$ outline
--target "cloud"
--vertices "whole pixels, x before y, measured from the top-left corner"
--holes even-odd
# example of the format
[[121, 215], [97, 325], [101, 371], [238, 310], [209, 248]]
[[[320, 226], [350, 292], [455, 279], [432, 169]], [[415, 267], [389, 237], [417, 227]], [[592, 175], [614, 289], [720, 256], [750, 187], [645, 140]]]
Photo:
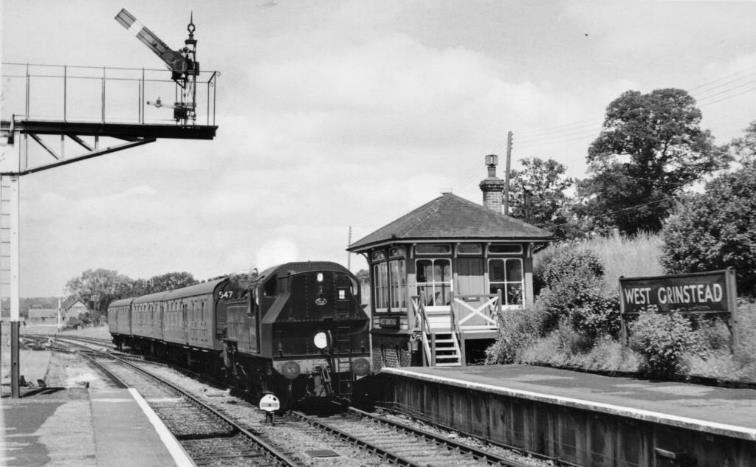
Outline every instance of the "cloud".
[[271, 266], [291, 261], [300, 260], [297, 245], [287, 238], [277, 238], [265, 242], [257, 249], [255, 257], [255, 264], [259, 271]]

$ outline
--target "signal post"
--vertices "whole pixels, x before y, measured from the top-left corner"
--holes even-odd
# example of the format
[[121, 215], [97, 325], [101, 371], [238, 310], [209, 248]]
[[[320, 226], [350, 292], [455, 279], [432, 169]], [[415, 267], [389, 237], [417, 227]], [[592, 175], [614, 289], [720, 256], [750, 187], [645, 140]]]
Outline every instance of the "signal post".
[[[153, 142], [160, 138], [212, 140], [218, 128], [215, 124], [215, 108], [218, 71], [200, 72], [196, 56], [195, 26], [191, 18], [187, 29], [189, 36], [183, 48], [174, 51], [124, 9], [116, 17], [117, 21], [131, 31], [166, 64], [171, 74], [169, 79], [145, 79], [145, 71], [165, 73], [163, 70], [117, 68], [121, 74], [133, 70], [132, 78], [117, 77], [118, 82], [133, 81], [137, 90], [135, 98], [139, 105], [130, 121], [125, 123], [120, 115], [117, 123], [109, 121], [106, 106], [108, 87], [108, 68], [101, 68], [102, 76], [99, 83], [88, 74], [94, 67], [59, 66], [3, 63], [3, 85], [15, 83], [25, 91], [25, 97], [9, 118], [4, 115], [0, 122], [0, 136], [5, 144], [17, 151], [13, 169], [0, 172], [0, 216], [4, 219], [0, 226], [2, 251], [0, 251], [0, 273], [7, 278], [2, 279], [2, 295], [10, 297], [11, 383], [11, 398], [20, 398], [20, 365], [19, 360], [21, 257], [20, 245], [21, 191], [21, 177], [27, 175]], [[76, 80], [92, 82], [101, 87], [101, 103], [95, 118], [73, 121], [68, 119], [67, 91]], [[145, 101], [147, 86], [170, 86], [178, 101], [165, 107], [173, 110], [174, 124], [149, 123], [145, 116], [145, 105], [162, 106]], [[31, 86], [35, 79], [49, 78], [52, 69], [59, 69], [59, 84], [63, 90], [61, 102], [49, 102], [49, 109], [30, 109], [30, 92], [40, 87]], [[37, 149], [41, 149], [52, 157], [55, 161], [29, 166], [29, 137], [37, 143]], [[34, 118], [32, 110], [47, 115], [51, 109], [59, 113], [62, 109], [62, 118], [51, 119]], [[74, 147], [83, 147], [86, 152], [67, 158], [66, 143]], [[115, 144], [102, 147], [99, 140], [104, 137], [119, 140]], [[59, 138], [60, 150], [56, 151], [53, 144], [44, 140], [51, 136]], [[35, 67], [44, 68], [43, 72], [35, 74]], [[204, 100], [207, 104], [198, 106]]]

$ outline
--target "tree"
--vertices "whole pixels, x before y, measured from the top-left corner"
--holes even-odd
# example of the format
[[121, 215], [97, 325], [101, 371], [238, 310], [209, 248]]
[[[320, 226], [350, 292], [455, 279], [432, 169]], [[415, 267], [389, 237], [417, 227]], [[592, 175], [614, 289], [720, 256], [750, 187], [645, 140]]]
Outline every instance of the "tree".
[[154, 293], [164, 291], [172, 290], [196, 284], [199, 282], [194, 279], [193, 275], [187, 272], [172, 272], [152, 277], [146, 281], [147, 287], [147, 291], [144, 293]]
[[[572, 179], [565, 177], [566, 167], [560, 163], [552, 159], [543, 160], [536, 157], [519, 160], [523, 167], [522, 171], [510, 170], [511, 187], [509, 197], [512, 216], [522, 218], [535, 225], [550, 231], [558, 238], [564, 238], [566, 234], [565, 226], [567, 222], [566, 207], [569, 200], [565, 192], [573, 183]], [[525, 192], [529, 192], [529, 215], [526, 220]]]
[[67, 291], [82, 301], [92, 313], [93, 321], [97, 323], [111, 301], [126, 296], [131, 287], [131, 280], [126, 276], [118, 274], [117, 271], [104, 269], [89, 270], [83, 272], [81, 276], [70, 280], [66, 285]]
[[675, 197], [691, 184], [726, 163], [723, 150], [715, 147], [709, 131], [700, 129], [701, 113], [694, 100], [686, 91], [678, 89], [659, 89], [646, 94], [635, 91], [626, 91], [608, 106], [601, 133], [589, 148], [587, 159], [590, 177], [580, 182], [578, 192], [583, 202], [579, 210], [583, 215], [592, 217], [599, 228], [617, 226], [622, 232], [658, 231], [675, 202]]
[[113, 270], [101, 269], [83, 271], [81, 276], [70, 280], [66, 285], [67, 291], [79, 298], [88, 308], [91, 312], [93, 322], [99, 322], [100, 317], [105, 313], [110, 302], [120, 298], [133, 297], [181, 288], [198, 283], [189, 272], [173, 272], [155, 276], [147, 280], [141, 279], [134, 280]]
[[756, 295], [756, 213], [756, 164], [747, 164], [738, 170], [721, 175], [708, 183], [704, 193], [690, 196], [680, 204], [677, 210], [666, 223], [662, 232], [664, 243], [661, 261], [669, 273], [689, 273], [733, 267], [737, 272], [738, 291]]
[[756, 121], [752, 121], [744, 131], [745, 135], [740, 138], [733, 139], [731, 143], [727, 146], [730, 156], [741, 165], [752, 165], [756, 164]]

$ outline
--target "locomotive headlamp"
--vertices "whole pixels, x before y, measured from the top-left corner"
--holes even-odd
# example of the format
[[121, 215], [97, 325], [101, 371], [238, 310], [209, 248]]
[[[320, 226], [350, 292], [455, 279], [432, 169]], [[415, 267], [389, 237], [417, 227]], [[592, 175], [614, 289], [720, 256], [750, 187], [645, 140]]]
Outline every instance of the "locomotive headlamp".
[[322, 331], [316, 333], [313, 339], [315, 346], [319, 349], [325, 349], [328, 345], [328, 338], [326, 333]]
[[323, 280], [323, 273], [318, 273], [316, 277], [318, 282], [322, 282]]

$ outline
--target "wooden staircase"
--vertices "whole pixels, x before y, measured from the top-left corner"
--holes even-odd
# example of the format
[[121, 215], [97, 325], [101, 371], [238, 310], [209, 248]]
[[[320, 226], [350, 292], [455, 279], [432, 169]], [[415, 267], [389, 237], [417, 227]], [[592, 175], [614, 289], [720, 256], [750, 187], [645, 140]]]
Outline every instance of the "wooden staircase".
[[460, 337], [459, 332], [455, 325], [451, 309], [435, 310], [427, 310], [419, 300], [413, 300], [416, 314], [416, 318], [421, 334], [426, 364], [433, 366], [463, 366], [464, 357], [460, 344]]

